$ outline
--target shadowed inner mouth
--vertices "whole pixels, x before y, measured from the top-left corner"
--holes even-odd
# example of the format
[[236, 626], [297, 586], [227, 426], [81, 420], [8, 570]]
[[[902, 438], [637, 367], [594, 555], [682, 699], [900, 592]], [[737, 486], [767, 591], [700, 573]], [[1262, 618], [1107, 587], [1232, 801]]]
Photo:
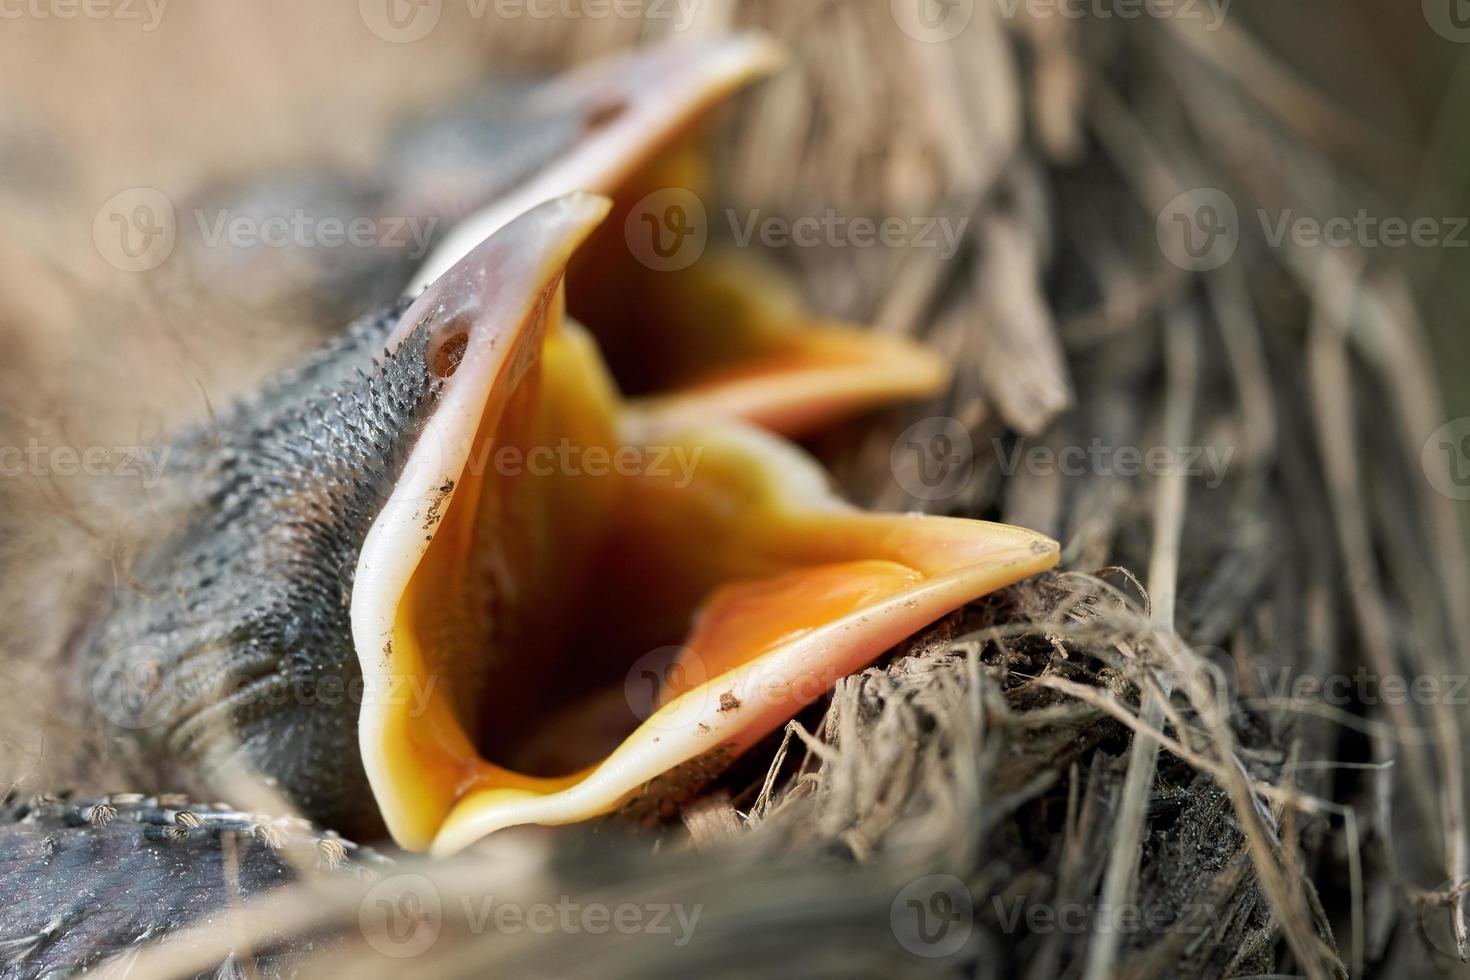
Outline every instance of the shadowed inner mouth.
[[[821, 469], [787, 442], [737, 419], [806, 425], [824, 413], [891, 398], [901, 384], [933, 384], [932, 355], [915, 356], [895, 372], [807, 369], [771, 376], [759, 366], [747, 368], [753, 380], [691, 397], [623, 402], [589, 332], [562, 317], [566, 294], [560, 282], [588, 269], [566, 264], [606, 212], [606, 199], [573, 194], [534, 209], [477, 247], [421, 296], [399, 324], [439, 323], [427, 352], [430, 364], [446, 381], [397, 484], [405, 490], [386, 501], [359, 554], [351, 611], [358, 658], [369, 687], [359, 715], [359, 744], [378, 805], [398, 843], [448, 854], [508, 825], [574, 823], [641, 799], [646, 805], [692, 792], [704, 779], [884, 650], [968, 600], [1052, 565], [1056, 543], [1021, 529], [941, 517], [860, 513], [831, 495]], [[425, 696], [410, 704], [388, 697], [404, 683]], [[668, 314], [701, 318], [709, 309], [693, 303]], [[848, 336], [881, 364], [884, 353]], [[596, 293], [597, 278], [571, 288]]]
[[803, 374], [809, 383], [823, 372], [865, 371], [874, 379], [911, 394], [933, 389], [943, 378], [925, 353], [866, 329], [856, 333], [852, 325], [818, 317], [805, 310], [792, 284], [770, 264], [771, 256], [760, 247], [737, 248], [721, 234], [725, 219], [695, 191], [711, 185], [706, 157], [688, 137], [666, 146], [653, 161], [634, 172], [614, 191], [612, 212], [574, 257], [568, 274], [568, 309], [593, 335], [621, 392], [635, 399], [678, 392], [686, 396]]
[[[656, 706], [815, 628], [921, 581], [921, 573], [897, 561], [859, 557], [861, 540], [829, 542], [828, 553], [807, 553], [788, 537], [769, 533], [765, 485], [746, 460], [703, 444], [696, 433], [633, 441], [617, 431], [616, 395], [587, 336], [570, 323], [547, 336], [539, 359], [514, 385], [496, 384], [450, 503], [441, 516], [427, 516], [424, 533], [432, 539], [401, 603], [395, 641], [413, 644], [477, 759], [465, 761], [480, 779], [501, 783], [515, 777], [568, 778], [607, 757]], [[453, 334], [435, 350], [432, 363], [441, 369], [455, 364]]]

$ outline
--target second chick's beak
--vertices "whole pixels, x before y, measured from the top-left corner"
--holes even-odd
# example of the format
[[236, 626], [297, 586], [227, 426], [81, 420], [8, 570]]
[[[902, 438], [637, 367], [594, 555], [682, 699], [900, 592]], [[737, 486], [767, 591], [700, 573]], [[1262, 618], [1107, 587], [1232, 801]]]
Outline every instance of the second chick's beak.
[[[369, 837], [381, 822], [401, 845], [448, 853], [506, 825], [585, 821], [643, 799], [682, 796], [850, 673], [947, 611], [1054, 564], [1056, 543], [1024, 529], [952, 518], [863, 514], [834, 499], [819, 468], [796, 448], [739, 421], [692, 420], [682, 412], [630, 411], [587, 332], [564, 316], [566, 268], [609, 211], [606, 198], [576, 193], [532, 209], [470, 252], [397, 315], [371, 318], [341, 342], [240, 406], [191, 446], [198, 466], [175, 491], [184, 519], [135, 571], [144, 591], [120, 593], [82, 648], [90, 689], [117, 732], [155, 769], [154, 782], [191, 773], [190, 787], [221, 794], [242, 771], [268, 778], [312, 818]], [[150, 678], [142, 723], [128, 713], [138, 676]], [[357, 696], [323, 698], [328, 687]]]
[[[613, 197], [617, 213], [589, 242], [568, 279], [571, 310], [594, 333], [621, 388], [660, 409], [677, 409], [690, 419], [738, 416], [793, 435], [874, 405], [933, 393], [945, 383], [947, 371], [938, 359], [915, 343], [817, 317], [793, 298], [789, 285], [745, 247], [737, 260], [711, 240], [715, 222], [700, 135], [707, 118], [730, 97], [779, 66], [780, 52], [768, 38], [752, 33], [689, 44], [661, 44], [594, 61], [566, 74], [532, 82], [482, 85], [466, 100], [402, 124], [367, 172], [353, 176], [332, 168], [282, 172], [200, 191], [189, 204], [202, 235], [186, 236], [184, 285], [203, 285], [214, 309], [312, 322], [331, 328], [398, 296], [415, 297], [498, 229], [538, 204], [579, 190]], [[282, 237], [236, 244], [221, 231], [237, 220]], [[351, 227], [352, 236], [332, 247], [313, 247], [310, 231]]]
[[719, 241], [708, 161], [700, 140], [703, 122], [725, 99], [778, 66], [781, 52], [762, 35], [748, 34], [691, 45], [669, 44], [589, 65], [542, 88], [536, 95], [545, 119], [576, 117], [587, 121], [573, 142], [526, 181], [463, 218], [413, 276], [407, 295], [416, 295], [487, 237], [533, 206], [564, 194], [587, 190], [613, 199], [613, 215], [592, 234], [567, 273], [568, 310], [593, 335], [619, 388], [636, 400], [630, 410], [651, 410], [693, 421], [738, 417], [794, 437], [873, 406], [937, 393], [948, 381], [948, 369], [936, 355], [912, 341], [818, 316], [803, 306], [791, 285], [753, 249]]

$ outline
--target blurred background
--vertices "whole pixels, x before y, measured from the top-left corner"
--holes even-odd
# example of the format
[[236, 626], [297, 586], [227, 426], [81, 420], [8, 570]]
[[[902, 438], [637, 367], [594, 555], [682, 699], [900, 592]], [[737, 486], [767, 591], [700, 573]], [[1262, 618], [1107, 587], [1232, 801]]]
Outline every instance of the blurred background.
[[[93, 218], [112, 195], [141, 185], [180, 199], [201, 184], [324, 161], [349, 169], [369, 166], [395, 123], [490, 76], [544, 72], [664, 36], [698, 38], [740, 25], [774, 29], [794, 51], [793, 68], [755, 99], [763, 132], [800, 141], [810, 168], [787, 167], [792, 145], [752, 144], [733, 176], [743, 204], [782, 204], [790, 212], [929, 214], [935, 202], [976, 193], [1013, 152], [1023, 105], [1053, 158], [1063, 163], [1080, 152], [1092, 79], [1058, 54], [1071, 44], [1101, 44], [1137, 23], [1130, 6], [1068, 0], [837, 0], [782, 4], [760, 0], [590, 0], [370, 0], [312, 5], [266, 0], [241, 8], [123, 0], [72, 5], [64, 0], [14, 0], [5, 8], [0, 43], [0, 202], [5, 206], [3, 303], [48, 377], [57, 357], [74, 354], [80, 296], [147, 289], [148, 277], [119, 271], [100, 257], [91, 237]], [[1470, 50], [1453, 16], [1461, 0], [1345, 0], [1328, 7], [1298, 0], [1270, 5], [1181, 0], [1165, 23], [1173, 46], [1200, 45], [1201, 70], [1239, 76], [1264, 93], [1263, 112], [1296, 128], [1345, 180], [1370, 190], [1380, 215], [1447, 217], [1467, 212], [1466, 129], [1460, 122], [1470, 86]], [[1470, 248], [1377, 248], [1372, 261], [1403, 268], [1419, 302], [1455, 414], [1468, 414], [1466, 331], [1459, 326]], [[1028, 52], [1042, 61], [1030, 91], [1013, 93], [1016, 52], [996, 44], [1006, 35], [1037, 39]], [[921, 15], [969, 24], [950, 41], [945, 28], [918, 42], [895, 25]], [[185, 299], [174, 296], [163, 312], [196, 322]], [[194, 322], [173, 339], [197, 346], [202, 327]], [[1260, 135], [1240, 131], [1242, 153]]]

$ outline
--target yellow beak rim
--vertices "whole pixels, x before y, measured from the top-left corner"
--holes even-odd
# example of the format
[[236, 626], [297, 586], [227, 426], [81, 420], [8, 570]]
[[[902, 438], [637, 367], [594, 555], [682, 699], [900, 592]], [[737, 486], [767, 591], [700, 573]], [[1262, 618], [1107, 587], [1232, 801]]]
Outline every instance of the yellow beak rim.
[[[628, 411], [601, 365], [595, 345], [575, 324], [563, 321], [562, 271], [608, 210], [606, 199], [579, 193], [535, 208], [471, 252], [410, 306], [389, 346], [421, 327], [431, 330], [430, 363], [446, 363], [443, 393], [360, 555], [352, 603], [353, 635], [366, 684], [358, 734], [362, 756], [378, 805], [395, 840], [405, 847], [449, 854], [507, 826], [588, 820], [642, 799], [681, 796], [852, 673], [916, 631], [970, 600], [1049, 568], [1058, 560], [1056, 542], [1022, 528], [943, 517], [860, 513], [831, 494], [821, 469], [799, 449], [744, 423], [695, 421], [676, 412]], [[593, 692], [619, 718], [614, 735], [562, 737], [594, 750], [586, 761], [550, 772], [518, 769], [501, 743], [486, 745], [484, 732], [513, 715], [527, 728], [562, 725], [581, 701], [531, 703], [582, 687], [611, 669], [614, 679]], [[554, 439], [583, 454], [642, 461], [628, 468], [507, 474], [498, 468], [501, 449], [535, 450]], [[641, 703], [633, 691], [644, 643], [666, 651], [654, 690]], [[650, 465], [658, 455], [694, 462], [683, 468]], [[586, 609], [598, 628], [565, 622]], [[536, 674], [539, 696], [517, 686]]]

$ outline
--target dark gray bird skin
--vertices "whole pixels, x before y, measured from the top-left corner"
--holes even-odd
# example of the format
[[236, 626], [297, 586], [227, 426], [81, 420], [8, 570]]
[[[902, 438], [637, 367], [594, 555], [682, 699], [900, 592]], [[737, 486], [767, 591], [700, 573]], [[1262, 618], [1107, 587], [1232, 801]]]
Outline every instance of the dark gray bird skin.
[[[304, 859], [355, 874], [387, 862], [346, 840], [379, 841], [385, 835], [356, 745], [361, 675], [349, 620], [354, 571], [361, 546], [435, 405], [440, 388], [423, 327], [388, 354], [384, 342], [409, 303], [401, 298], [426, 254], [461, 218], [517, 189], [618, 113], [620, 95], [609, 85], [551, 95], [551, 82], [490, 83], [450, 108], [404, 122], [366, 172], [311, 167], [207, 186], [175, 206], [178, 241], [165, 267], [217, 307], [303, 324], [335, 340], [204, 424], [174, 436], [163, 478], [134, 517], [139, 539], [118, 586], [83, 611], [61, 663], [90, 730], [100, 732], [129, 772], [123, 788], [178, 796], [123, 795], [75, 803], [53, 799], [0, 805], [0, 977], [70, 976], [193, 923], [212, 923], [229, 907], [290, 883]], [[267, 219], [298, 216], [310, 227], [368, 219], [380, 234], [366, 245], [274, 248], [205, 240], [220, 214], [260, 227]], [[219, 975], [290, 976], [296, 961], [332, 945], [332, 936], [310, 936], [254, 952], [249, 963], [223, 963]], [[284, 822], [188, 800], [258, 799], [240, 791], [246, 773], [263, 777], [305, 821]], [[628, 83], [675, 89], [680, 77], [655, 67], [635, 70]], [[391, 230], [414, 219], [421, 237]]]
[[[427, 332], [385, 354], [386, 337], [407, 305], [401, 297], [423, 258], [387, 244], [362, 248], [199, 249], [201, 260], [226, 264], [207, 284], [235, 294], [273, 301], [289, 294], [312, 308], [311, 320], [331, 335], [347, 307], [377, 304], [320, 352], [231, 407], [218, 420], [173, 440], [164, 480], [135, 522], [143, 533], [121, 587], [100, 604], [69, 645], [83, 705], [91, 705], [140, 781], [128, 789], [196, 792], [211, 798], [234, 798], [229, 780], [244, 772], [266, 774], [288, 801], [311, 818], [360, 840], [375, 840], [383, 832], [356, 743], [362, 681], [349, 623], [353, 573], [361, 547], [434, 403], [438, 380], [426, 360]], [[761, 48], [741, 41], [710, 71], [684, 49], [655, 52], [543, 82], [490, 86], [445, 110], [405, 124], [370, 175], [354, 178], [328, 172], [260, 177], [235, 193], [206, 194], [226, 213], [280, 216], [302, 206], [339, 217], [430, 214], [444, 234], [467, 212], [504, 196], [566, 153], [596, 174], [617, 172], [698, 115], [708, 100], [742, 81]], [[272, 261], [296, 271], [280, 280]], [[689, 96], [682, 101], [661, 97], [672, 89]], [[282, 282], [300, 285], [299, 293], [280, 292]]]
[[[6, 978], [67, 977], [194, 922], [212, 922], [231, 905], [291, 883], [302, 866], [335, 875], [369, 875], [393, 865], [386, 858], [298, 821], [280, 821], [179, 798], [121, 795], [74, 802], [50, 798], [0, 805], [0, 975]], [[248, 965], [260, 977], [290, 976], [295, 959], [331, 946], [331, 936], [296, 938], [287, 946], [255, 950]]]
[[[213, 303], [231, 305], [248, 313], [315, 325], [328, 332], [402, 295], [421, 260], [463, 216], [510, 191], [567, 149], [597, 121], [597, 104], [564, 105], [545, 97], [548, 81], [502, 79], [488, 82], [450, 105], [400, 123], [369, 172], [357, 173], [326, 167], [271, 172], [201, 188], [179, 209], [177, 259]], [[274, 220], [273, 245], [257, 239]], [[229, 232], [232, 221], [247, 229], [243, 237]], [[362, 232], [358, 238], [344, 234], [355, 222]], [[286, 231], [282, 221], [303, 230]]]
[[301, 813], [360, 840], [377, 839], [382, 829], [363, 771], [356, 740], [361, 674], [351, 636], [349, 607], [356, 557], [435, 400], [439, 382], [425, 362], [427, 329], [418, 330], [389, 357], [382, 343], [403, 309], [400, 302], [359, 320], [345, 335], [230, 409], [218, 421], [182, 435], [161, 490], [149, 503], [149, 539], [126, 588], [115, 589], [75, 647], [80, 704], [95, 707], [96, 723], [109, 732], [141, 789], [228, 797], [243, 772], [264, 773]]
[[[462, 215], [515, 186], [574, 140], [584, 123], [580, 111], [540, 105], [535, 83], [493, 83], [443, 111], [404, 123], [367, 175], [325, 170], [274, 173], [203, 190], [179, 210], [178, 262], [215, 303], [298, 320], [338, 338], [206, 424], [175, 436], [164, 481], [145, 504], [143, 546], [126, 582], [91, 609], [70, 651], [78, 702], [132, 771], [126, 788], [159, 791], [193, 790], [193, 799], [228, 798], [242, 772], [267, 773], [288, 802], [328, 826], [374, 840], [383, 834], [356, 746], [358, 665], [347, 620], [356, 553], [436, 397], [422, 330], [387, 357], [382, 343], [408, 302], [399, 299], [424, 254]], [[291, 883], [303, 862], [350, 875], [388, 862], [329, 831], [172, 797], [129, 794], [78, 802], [50, 799], [0, 805], [0, 978], [67, 977], [191, 924], [217, 920], [230, 907]], [[300, 212], [308, 222], [370, 218], [385, 232], [391, 221], [416, 218], [429, 237], [416, 243], [407, 232], [360, 247], [206, 247], [198, 226], [219, 211], [256, 222]], [[332, 937], [292, 937], [286, 947], [262, 950], [209, 976], [290, 976], [296, 962], [331, 945]]]

